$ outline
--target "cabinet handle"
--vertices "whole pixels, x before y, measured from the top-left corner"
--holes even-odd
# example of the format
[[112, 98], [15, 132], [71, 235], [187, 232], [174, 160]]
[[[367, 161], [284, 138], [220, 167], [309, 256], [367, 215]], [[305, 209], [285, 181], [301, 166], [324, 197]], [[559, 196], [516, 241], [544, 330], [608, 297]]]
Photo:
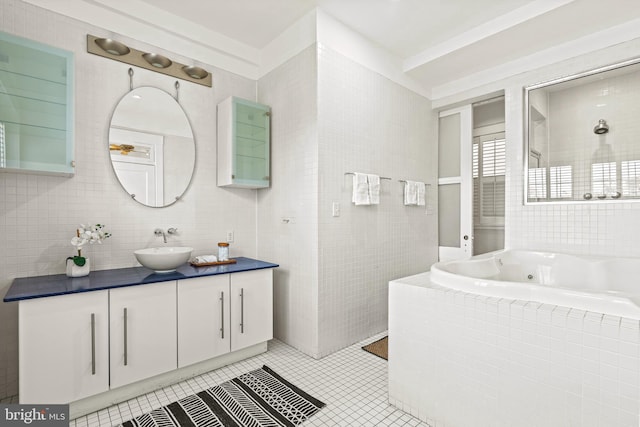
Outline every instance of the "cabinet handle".
[[91, 313], [91, 342], [92, 364], [92, 375], [95, 375], [96, 371], [95, 345], [95, 313]]
[[240, 325], [241, 333], [244, 333], [244, 295], [243, 288], [241, 288], [240, 296], [241, 302], [241, 314]]
[[221, 301], [221, 326], [220, 330], [221, 334], [221, 339], [224, 339], [224, 292], [221, 292], [220, 303]]
[[127, 366], [128, 362], [128, 358], [127, 337], [127, 308], [124, 308], [124, 366]]

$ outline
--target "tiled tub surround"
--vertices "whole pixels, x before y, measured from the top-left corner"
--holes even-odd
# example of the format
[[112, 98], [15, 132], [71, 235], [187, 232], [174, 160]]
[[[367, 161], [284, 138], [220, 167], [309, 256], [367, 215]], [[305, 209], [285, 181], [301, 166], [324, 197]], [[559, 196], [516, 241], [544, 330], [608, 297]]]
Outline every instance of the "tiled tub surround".
[[87, 277], [75, 278], [58, 275], [14, 279], [4, 302], [18, 301], [19, 306], [19, 379], [20, 403], [70, 403], [70, 416], [75, 417], [132, 397], [267, 351], [267, 341], [273, 338], [273, 269], [279, 265], [242, 257], [234, 264], [205, 267], [180, 266], [176, 272], [159, 274], [143, 267], [96, 271]]
[[428, 272], [390, 282], [389, 357], [389, 399], [391, 404], [437, 427], [456, 427], [601, 426], [637, 426], [640, 421], [640, 390], [639, 320], [535, 302], [473, 294], [442, 287], [432, 283]]

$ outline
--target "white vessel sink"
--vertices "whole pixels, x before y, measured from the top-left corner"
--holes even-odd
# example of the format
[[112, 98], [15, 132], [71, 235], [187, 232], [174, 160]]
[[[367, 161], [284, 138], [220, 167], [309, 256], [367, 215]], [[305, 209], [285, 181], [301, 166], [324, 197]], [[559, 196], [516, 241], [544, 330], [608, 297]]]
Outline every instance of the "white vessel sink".
[[140, 249], [133, 252], [139, 263], [148, 268], [153, 270], [157, 273], [167, 273], [175, 271], [176, 268], [188, 261], [194, 248], [188, 247], [157, 247], [153, 248]]

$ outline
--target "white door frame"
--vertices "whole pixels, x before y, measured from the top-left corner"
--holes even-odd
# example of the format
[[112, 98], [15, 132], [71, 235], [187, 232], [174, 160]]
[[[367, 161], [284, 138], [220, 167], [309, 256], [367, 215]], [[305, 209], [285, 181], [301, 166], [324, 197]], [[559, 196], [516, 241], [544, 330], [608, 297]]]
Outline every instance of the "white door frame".
[[460, 176], [448, 177], [443, 177], [438, 179], [438, 186], [456, 184], [460, 184], [460, 247], [453, 247], [439, 246], [439, 260], [442, 261], [454, 259], [465, 259], [470, 258], [473, 254], [473, 189], [472, 166], [473, 120], [473, 112], [472, 105], [468, 104], [461, 107], [439, 112], [439, 119], [445, 117], [456, 114], [460, 114]]

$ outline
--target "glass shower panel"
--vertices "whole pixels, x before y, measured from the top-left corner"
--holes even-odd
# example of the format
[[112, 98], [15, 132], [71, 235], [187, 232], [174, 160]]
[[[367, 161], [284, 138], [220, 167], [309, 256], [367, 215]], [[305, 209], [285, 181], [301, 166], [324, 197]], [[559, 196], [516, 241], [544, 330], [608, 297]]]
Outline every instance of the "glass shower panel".
[[461, 247], [460, 237], [461, 221], [460, 213], [461, 207], [460, 184], [439, 185], [438, 198], [438, 214], [439, 236], [439, 246], [452, 247]]
[[453, 114], [439, 118], [439, 143], [438, 158], [439, 178], [460, 176], [460, 149], [461, 127], [461, 114]]

